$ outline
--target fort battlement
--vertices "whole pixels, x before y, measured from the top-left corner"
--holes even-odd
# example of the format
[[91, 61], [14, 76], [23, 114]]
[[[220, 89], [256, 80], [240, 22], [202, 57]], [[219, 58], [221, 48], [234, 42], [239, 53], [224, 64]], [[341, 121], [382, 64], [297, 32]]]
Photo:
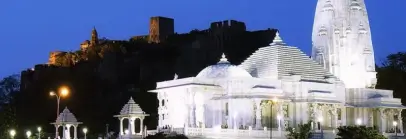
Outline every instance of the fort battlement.
[[230, 29], [235, 30], [246, 31], [246, 26], [244, 22], [237, 21], [235, 20], [226, 20], [224, 21], [216, 22], [212, 22], [210, 28], [211, 30], [224, 29]]

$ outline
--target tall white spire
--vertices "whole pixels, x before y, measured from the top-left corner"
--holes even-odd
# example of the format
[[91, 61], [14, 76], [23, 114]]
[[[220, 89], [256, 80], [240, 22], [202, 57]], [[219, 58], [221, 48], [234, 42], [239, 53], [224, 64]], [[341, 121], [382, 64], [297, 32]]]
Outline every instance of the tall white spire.
[[371, 33], [368, 18], [367, 12], [364, 0], [318, 0], [315, 15], [312, 38], [313, 43], [312, 54], [312, 59], [318, 62], [328, 70], [343, 81], [347, 88], [357, 88], [374, 87], [376, 83], [376, 78], [374, 54], [371, 37]]

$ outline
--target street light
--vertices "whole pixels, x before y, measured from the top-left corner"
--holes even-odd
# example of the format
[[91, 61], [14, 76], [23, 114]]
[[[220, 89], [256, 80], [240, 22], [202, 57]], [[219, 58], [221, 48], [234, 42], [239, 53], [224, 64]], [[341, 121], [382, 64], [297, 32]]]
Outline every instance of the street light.
[[29, 139], [31, 135], [31, 131], [27, 131], [26, 133], [27, 139]]
[[40, 133], [41, 133], [42, 128], [40, 127], [37, 128], [38, 134], [38, 139], [42, 138], [41, 137]]
[[278, 100], [275, 96], [271, 101], [270, 112], [270, 119], [271, 117], [270, 124], [270, 138], [272, 139], [272, 125], [273, 127], [272, 123], [273, 125], [273, 120], [272, 115], [273, 117], [272, 112], [272, 107], [275, 102], [276, 104]]
[[[57, 111], [56, 120], [59, 116], [59, 110], [60, 98], [62, 97], [66, 97], [69, 93], [69, 89], [65, 86], [61, 87], [60, 87], [58, 91], [59, 93], [59, 95], [53, 91], [52, 90], [49, 94], [51, 95], [49, 96], [55, 96], [57, 99], [57, 109], [56, 113]], [[56, 130], [55, 138], [59, 137], [58, 136], [58, 130]]]
[[356, 121], [356, 123], [358, 126], [362, 124], [362, 122], [360, 118], [359, 117]]
[[395, 121], [393, 121], [393, 125], [395, 128], [395, 136], [397, 136], [397, 124], [399, 124]]
[[14, 139], [15, 134], [16, 136], [16, 131], [13, 129], [9, 131], [10, 137], [13, 139]]
[[88, 131], [88, 129], [87, 128], [83, 128], [84, 138], [85, 139], [86, 139], [86, 135]]

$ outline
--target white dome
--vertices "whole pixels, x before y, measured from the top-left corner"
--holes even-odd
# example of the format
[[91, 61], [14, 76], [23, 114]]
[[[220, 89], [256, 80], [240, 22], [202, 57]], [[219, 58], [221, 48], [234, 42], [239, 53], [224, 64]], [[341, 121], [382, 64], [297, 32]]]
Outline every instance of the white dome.
[[225, 78], [252, 77], [247, 71], [243, 69], [229, 63], [224, 54], [223, 54], [221, 59], [220, 60], [216, 65], [212, 65], [207, 67], [201, 71], [199, 73], [196, 77], [199, 78]]

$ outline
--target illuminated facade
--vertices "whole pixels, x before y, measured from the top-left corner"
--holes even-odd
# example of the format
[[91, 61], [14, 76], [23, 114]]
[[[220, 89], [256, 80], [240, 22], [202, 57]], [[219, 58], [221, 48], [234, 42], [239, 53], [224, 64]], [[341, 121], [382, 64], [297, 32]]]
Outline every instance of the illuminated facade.
[[[286, 137], [285, 127], [295, 127], [299, 124], [313, 121], [313, 130], [318, 131], [323, 129], [326, 138], [334, 138], [336, 127], [344, 125], [357, 125], [378, 126], [382, 132], [388, 132], [395, 127], [391, 124], [396, 121], [398, 128], [403, 125], [400, 119], [400, 113], [403, 108], [399, 99], [393, 98], [392, 91], [371, 89], [365, 88], [360, 89], [346, 88], [343, 82], [331, 74], [319, 64], [311, 59], [296, 47], [286, 45], [277, 33], [273, 43], [256, 51], [240, 65], [236, 66], [229, 63], [224, 54], [218, 63], [204, 69], [195, 77], [176, 79], [157, 83], [157, 89], [150, 92], [156, 92], [159, 102], [159, 123], [158, 130], [167, 127], [171, 130], [191, 136], [203, 136], [207, 138], [229, 137], [234, 138], [269, 138], [271, 126], [273, 137]], [[402, 135], [403, 131], [399, 130], [397, 135]]]
[[312, 58], [319, 63], [330, 72], [343, 81], [347, 88], [373, 88], [376, 84], [376, 78], [374, 52], [372, 43], [370, 26], [367, 11], [364, 0], [319, 0], [316, 9], [313, 30], [312, 40], [313, 44], [312, 53]]

